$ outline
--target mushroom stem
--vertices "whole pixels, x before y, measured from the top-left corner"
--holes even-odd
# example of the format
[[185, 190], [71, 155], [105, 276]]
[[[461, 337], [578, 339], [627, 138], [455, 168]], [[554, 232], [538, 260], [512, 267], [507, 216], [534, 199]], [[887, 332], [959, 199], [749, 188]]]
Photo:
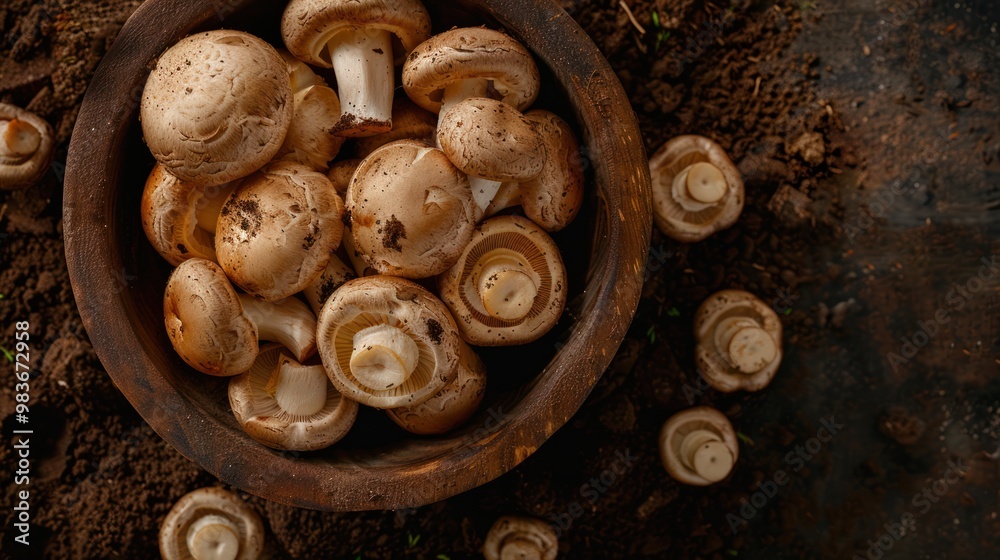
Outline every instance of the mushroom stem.
[[301, 363], [316, 350], [316, 319], [306, 304], [292, 297], [271, 303], [256, 299], [246, 294], [239, 294], [244, 312], [257, 326], [259, 340], [278, 342], [290, 350]]
[[230, 520], [222, 515], [209, 514], [200, 518], [189, 526], [186, 538], [187, 544], [191, 557], [197, 560], [235, 560], [239, 552], [239, 544], [238, 527]]
[[733, 317], [719, 322], [715, 330], [715, 336], [717, 347], [724, 355], [730, 364], [741, 373], [752, 374], [760, 371], [774, 360], [777, 355], [777, 345], [771, 336], [753, 319], [742, 317]]
[[545, 554], [539, 548], [537, 543], [531, 540], [523, 538], [519, 538], [515, 536], [504, 541], [500, 553], [500, 560], [543, 560]]
[[33, 155], [38, 149], [41, 142], [41, 133], [29, 123], [15, 118], [9, 121], [0, 122], [0, 137], [2, 141], [0, 145], [0, 155], [11, 157], [23, 157]]
[[480, 269], [476, 278], [476, 289], [488, 314], [498, 319], [509, 321], [517, 321], [527, 316], [532, 307], [538, 292], [537, 286], [529, 273], [530, 268], [515, 252], [508, 250], [495, 250], [480, 259]]
[[731, 470], [734, 462], [731, 452], [718, 435], [711, 431], [702, 429], [693, 431], [685, 436], [681, 444], [680, 457], [682, 462], [690, 469], [710, 482], [717, 482], [725, 478]]
[[266, 390], [273, 395], [279, 407], [289, 414], [296, 416], [311, 416], [321, 411], [327, 402], [327, 385], [329, 381], [323, 366], [305, 366], [296, 362], [286, 356], [282, 355], [271, 380], [268, 384]]
[[238, 182], [232, 182], [223, 185], [208, 187], [203, 191], [201, 196], [196, 203], [196, 217], [198, 227], [213, 235], [216, 233], [218, 220], [222, 207], [230, 195], [238, 187]]
[[718, 168], [709, 163], [700, 162], [688, 167], [686, 177], [686, 186], [688, 194], [696, 201], [707, 204], [713, 204], [722, 200], [728, 188], [724, 175]]
[[340, 120], [333, 132], [338, 136], [359, 137], [376, 135], [392, 130], [391, 113], [394, 88], [394, 68], [393, 64], [392, 35], [389, 31], [360, 29], [336, 35], [327, 45], [336, 77], [342, 110]]
[[419, 355], [419, 350], [414, 340], [398, 327], [385, 324], [380, 324], [360, 330], [353, 337], [353, 350], [350, 361], [351, 372], [360, 383], [368, 387], [379, 391], [393, 389], [405, 383], [417, 366]]
[[521, 204], [521, 192], [519, 183], [503, 183], [501, 187], [485, 210], [484, 217], [491, 217], [504, 210]]
[[455, 105], [467, 99], [475, 97], [487, 97], [489, 81], [483, 78], [471, 78], [473, 79], [456, 80], [445, 87], [443, 94], [441, 107], [439, 113], [440, 117], [444, 115]]
[[497, 194], [503, 184], [502, 182], [475, 177], [470, 176], [469, 179], [473, 194], [474, 199], [479, 210], [480, 217], [486, 211]]

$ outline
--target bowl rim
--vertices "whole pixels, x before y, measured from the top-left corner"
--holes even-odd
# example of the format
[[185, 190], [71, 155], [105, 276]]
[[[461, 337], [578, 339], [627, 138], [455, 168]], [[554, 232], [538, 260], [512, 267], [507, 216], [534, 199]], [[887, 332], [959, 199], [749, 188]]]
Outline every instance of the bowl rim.
[[[263, 498], [298, 507], [335, 511], [411, 508], [439, 501], [487, 483], [519, 465], [576, 413], [610, 363], [626, 333], [638, 305], [649, 246], [652, 218], [648, 164], [635, 115], [616, 75], [582, 28], [553, 0], [537, 0], [529, 11], [518, 0], [470, 0], [466, 2], [488, 12], [512, 35], [523, 38], [525, 30], [538, 29], [565, 40], [526, 45], [536, 58], [549, 66], [568, 95], [584, 132], [583, 143], [593, 164], [598, 212], [605, 213], [605, 227], [593, 241], [604, 245], [608, 260], [590, 265], [581, 313], [567, 340], [517, 404], [517, 413], [493, 415], [496, 426], [446, 452], [406, 464], [391, 460], [385, 465], [357, 465], [333, 470], [322, 460], [306, 461], [266, 448], [249, 438], [226, 438], [223, 430], [207, 427], [218, 422], [161, 375], [133, 329], [123, 302], [129, 291], [108, 289], [121, 283], [116, 251], [101, 250], [116, 246], [109, 223], [116, 196], [109, 196], [118, 175], [121, 145], [136, 114], [146, 75], [161, 52], [191, 31], [223, 17], [217, 2], [198, 0], [147, 0], [131, 15], [96, 71], [82, 102], [69, 148], [63, 208], [66, 263], [78, 308], [97, 355], [116, 385], [151, 427], [178, 451], [226, 483]], [[224, 0], [225, 10], [239, 11], [256, 0]], [[292, 473], [294, 482], [272, 473]], [[111, 154], [102, 161], [92, 154]]]

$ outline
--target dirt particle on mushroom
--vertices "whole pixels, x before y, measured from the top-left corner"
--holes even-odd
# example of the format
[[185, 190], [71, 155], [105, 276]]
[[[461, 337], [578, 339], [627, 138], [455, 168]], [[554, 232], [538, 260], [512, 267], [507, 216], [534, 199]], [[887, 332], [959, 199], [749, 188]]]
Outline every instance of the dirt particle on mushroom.
[[382, 243], [385, 248], [401, 252], [402, 248], [399, 241], [406, 238], [406, 233], [404, 225], [393, 214], [387, 221], [383, 231], [383, 236]]
[[427, 319], [426, 323], [428, 335], [436, 345], [441, 343], [444, 330], [441, 324], [436, 319]]
[[[254, 237], [258, 233], [263, 221], [262, 213], [258, 201], [254, 200], [240, 199], [242, 200], [234, 200], [232, 206], [238, 214], [239, 218], [239, 226], [241, 230], [247, 233], [249, 237]], [[229, 203], [224, 209], [227, 216], [231, 210]]]

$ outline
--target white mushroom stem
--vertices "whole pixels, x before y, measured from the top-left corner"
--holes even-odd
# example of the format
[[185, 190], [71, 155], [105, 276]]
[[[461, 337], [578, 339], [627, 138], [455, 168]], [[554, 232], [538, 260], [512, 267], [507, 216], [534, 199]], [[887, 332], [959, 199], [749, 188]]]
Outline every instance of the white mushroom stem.
[[262, 301], [245, 294], [239, 294], [244, 312], [258, 326], [258, 340], [278, 342], [291, 351], [296, 359], [301, 362], [310, 356], [316, 349], [316, 320], [308, 306], [293, 296], [273, 303]]
[[672, 184], [671, 193], [676, 202], [687, 212], [698, 212], [716, 206], [724, 199], [728, 189], [728, 184], [720, 169], [707, 162], [699, 162], [685, 168], [675, 176]]
[[322, 366], [304, 366], [282, 355], [275, 373], [268, 385], [268, 392], [272, 392], [279, 407], [289, 414], [297, 416], [311, 416], [321, 411], [326, 404], [328, 393], [328, 378]]
[[472, 79], [457, 80], [447, 85], [443, 92], [442, 103], [439, 113], [439, 117], [442, 116], [455, 105], [467, 99], [475, 97], [487, 97], [489, 84], [489, 80], [482, 78], [470, 78]]
[[537, 286], [529, 273], [530, 269], [518, 254], [508, 250], [498, 250], [485, 255], [480, 262], [480, 268], [476, 278], [476, 288], [485, 309], [491, 316], [501, 320], [516, 321], [524, 318], [530, 311], [538, 292]]
[[529, 539], [521, 538], [515, 536], [505, 540], [500, 551], [500, 560], [543, 560], [544, 556], [544, 551], [540, 549], [537, 543]]
[[336, 77], [342, 111], [341, 124], [372, 122], [391, 123], [391, 113], [394, 88], [394, 72], [392, 42], [392, 34], [388, 31], [359, 29], [338, 34], [327, 45]]
[[220, 515], [209, 514], [200, 518], [189, 526], [186, 538], [187, 545], [191, 556], [196, 560], [235, 560], [239, 552], [239, 535], [237, 526], [229, 519]]
[[41, 141], [41, 134], [36, 128], [26, 121], [14, 119], [9, 121], [0, 121], [0, 155], [10, 157], [21, 158], [33, 155], [39, 148]]
[[717, 349], [735, 369], [744, 374], [752, 374], [758, 372], [774, 361], [777, 356], [777, 346], [773, 338], [753, 319], [742, 317], [730, 317], [719, 322], [716, 326], [714, 336]]
[[504, 210], [521, 204], [521, 196], [520, 185], [517, 183], [503, 183], [499, 191], [498, 191], [489, 205], [485, 210], [484, 217], [488, 218]]
[[682, 462], [690, 469], [703, 478], [713, 483], [724, 479], [731, 471], [734, 461], [731, 451], [716, 433], [704, 429], [694, 431], [686, 435], [681, 443], [680, 456]]
[[201, 196], [196, 203], [196, 215], [198, 227], [214, 235], [217, 229], [218, 218], [222, 208], [229, 196], [238, 186], [238, 182], [234, 182], [216, 186], [208, 187], [203, 191]]
[[419, 350], [414, 340], [398, 327], [385, 324], [380, 324], [360, 330], [354, 335], [352, 355], [350, 361], [351, 372], [362, 385], [378, 391], [393, 389], [405, 383], [416, 368], [419, 358]]

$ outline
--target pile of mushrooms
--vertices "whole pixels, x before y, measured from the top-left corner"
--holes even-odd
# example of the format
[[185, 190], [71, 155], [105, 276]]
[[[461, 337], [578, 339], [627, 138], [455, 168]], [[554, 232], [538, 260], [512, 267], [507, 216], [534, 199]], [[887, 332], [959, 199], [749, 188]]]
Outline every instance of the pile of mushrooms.
[[578, 143], [570, 125], [552, 112], [531, 108], [541, 87], [539, 70], [527, 49], [503, 32], [478, 27], [454, 29], [432, 37], [430, 16], [418, 0], [376, 3], [341, 0], [292, 0], [285, 9], [280, 28], [286, 52], [240, 30], [212, 30], [185, 37], [161, 55], [147, 81], [139, 111], [144, 139], [156, 161], [141, 197], [142, 226], [152, 246], [174, 267], [164, 293], [164, 326], [174, 350], [189, 366], [205, 374], [229, 378], [229, 402], [240, 425], [254, 440], [276, 449], [311, 451], [332, 445], [349, 433], [361, 405], [385, 410], [394, 423], [414, 434], [443, 434], [458, 427], [475, 413], [486, 391], [486, 367], [472, 346], [509, 346], [535, 342], [558, 323], [566, 302], [568, 281], [561, 255], [550, 234], [566, 227], [581, 210], [584, 182]]

